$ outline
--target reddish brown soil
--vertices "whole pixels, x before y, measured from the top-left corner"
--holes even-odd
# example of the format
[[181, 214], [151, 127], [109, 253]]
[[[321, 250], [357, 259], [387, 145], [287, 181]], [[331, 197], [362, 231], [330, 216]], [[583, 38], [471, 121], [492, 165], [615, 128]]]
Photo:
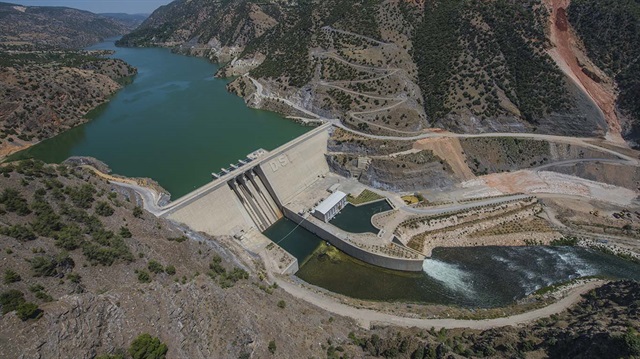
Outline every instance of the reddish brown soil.
[[[566, 8], [570, 5], [570, 0], [545, 0], [551, 12], [550, 23], [550, 41], [555, 47], [548, 52], [558, 65], [593, 101], [599, 107], [603, 113], [608, 125], [608, 138], [617, 141], [624, 142], [620, 136], [621, 126], [615, 108], [615, 104], [617, 96], [613, 87], [613, 81], [609, 79], [602, 83], [595, 80], [587, 74], [595, 72], [595, 65], [585, 63], [586, 56], [577, 44], [580, 43], [567, 20]], [[583, 59], [582, 64], [586, 66], [588, 71], [584, 71], [578, 58]]]

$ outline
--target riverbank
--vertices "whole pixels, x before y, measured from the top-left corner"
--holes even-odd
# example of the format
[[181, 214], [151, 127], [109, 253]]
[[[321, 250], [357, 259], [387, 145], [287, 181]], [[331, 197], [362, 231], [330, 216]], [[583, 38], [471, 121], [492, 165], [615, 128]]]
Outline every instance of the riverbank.
[[[506, 308], [495, 309], [502, 312], [502, 316], [479, 315], [474, 311], [468, 310], [469, 317], [459, 316], [458, 308], [449, 308], [450, 312], [441, 311], [439, 316], [433, 315], [429, 317], [413, 312], [407, 311], [400, 313], [386, 310], [377, 303], [378, 307], [354, 306], [344, 302], [316, 287], [309, 286], [288, 278], [276, 277], [275, 282], [288, 293], [330, 312], [353, 319], [361, 326], [367, 329], [381, 325], [391, 325], [403, 327], [414, 327], [426, 329], [434, 328], [438, 329], [443, 328], [451, 329], [456, 328], [464, 328], [484, 330], [504, 326], [514, 326], [524, 324], [559, 313], [580, 301], [582, 295], [606, 283], [606, 281], [598, 280], [583, 280], [560, 288], [546, 296], [550, 299], [541, 305], [532, 307], [523, 305]], [[413, 305], [405, 304], [408, 309], [412, 309]], [[442, 306], [436, 309], [443, 310]]]
[[630, 249], [621, 247], [617, 245], [610, 243], [607, 241], [600, 241], [589, 239], [582, 239], [577, 242], [577, 245], [583, 247], [590, 248], [601, 251], [605, 253], [611, 254], [624, 259], [640, 263], [640, 253], [635, 252]]

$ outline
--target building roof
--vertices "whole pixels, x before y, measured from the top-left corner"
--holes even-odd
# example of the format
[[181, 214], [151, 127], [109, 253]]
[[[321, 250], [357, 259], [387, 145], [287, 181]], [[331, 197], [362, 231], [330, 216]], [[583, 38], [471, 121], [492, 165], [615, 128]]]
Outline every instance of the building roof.
[[344, 192], [339, 191], [335, 191], [337, 192], [332, 193], [329, 197], [322, 201], [314, 210], [324, 214], [328, 213], [335, 205], [336, 205], [343, 199], [347, 196]]

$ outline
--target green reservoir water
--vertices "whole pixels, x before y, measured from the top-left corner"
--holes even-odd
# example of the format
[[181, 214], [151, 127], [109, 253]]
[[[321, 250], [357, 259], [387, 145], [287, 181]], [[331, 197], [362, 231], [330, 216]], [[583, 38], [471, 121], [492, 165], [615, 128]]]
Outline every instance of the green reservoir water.
[[369, 204], [358, 206], [356, 206], [349, 204], [337, 215], [330, 221], [331, 224], [343, 230], [353, 233], [364, 233], [368, 232], [376, 234], [380, 231], [371, 224], [371, 217], [375, 214], [391, 210], [392, 208], [386, 200], [383, 200]]
[[15, 155], [10, 159], [35, 158], [51, 163], [58, 163], [71, 156], [91, 156], [107, 163], [115, 173], [132, 177], [150, 177], [157, 181], [172, 194], [174, 200], [211, 180], [211, 172], [216, 172], [259, 148], [271, 150], [306, 132], [309, 128], [297, 124], [274, 113], [247, 108], [242, 99], [227, 92], [225, 87], [228, 81], [212, 78], [218, 67], [203, 59], [172, 54], [168, 49], [146, 48], [116, 48], [113, 41], [107, 41], [90, 48], [115, 50], [113, 57], [122, 59], [138, 69], [138, 74], [132, 83], [117, 93], [111, 101], [93, 114], [93, 120]]

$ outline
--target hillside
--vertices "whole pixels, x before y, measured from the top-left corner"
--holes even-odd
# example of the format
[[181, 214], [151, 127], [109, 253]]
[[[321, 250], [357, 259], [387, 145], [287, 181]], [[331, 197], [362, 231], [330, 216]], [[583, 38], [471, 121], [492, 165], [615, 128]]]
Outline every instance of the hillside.
[[[402, 136], [418, 133], [426, 128], [438, 127], [458, 132], [528, 132], [576, 136], [603, 136], [609, 132], [619, 133], [617, 118], [608, 123], [598, 102], [563, 72], [548, 52], [552, 10], [541, 0], [517, 1], [484, 1], [438, 0], [424, 2], [402, 1], [277, 1], [265, 2], [238, 0], [213, 3], [201, 0], [178, 0], [157, 10], [137, 30], [123, 37], [119, 46], [168, 46], [181, 53], [205, 57], [224, 64], [218, 76], [249, 75], [261, 84], [262, 91], [247, 77], [236, 79], [230, 86], [230, 90], [244, 97], [250, 105], [284, 112], [289, 115], [308, 118], [310, 113], [327, 118], [338, 118], [347, 127], [375, 135]], [[624, 81], [636, 81], [637, 75], [615, 77], [621, 89], [630, 88]], [[632, 126], [625, 126], [622, 134], [630, 141], [636, 136]], [[622, 90], [619, 99], [622, 109], [631, 100]], [[620, 64], [630, 65], [635, 56], [631, 53], [622, 58]], [[630, 110], [625, 110], [632, 123], [638, 116]], [[290, 101], [289, 109], [284, 109], [279, 99]], [[605, 7], [602, 2], [592, 1], [594, 7]], [[607, 27], [606, 22], [596, 21], [599, 26]], [[575, 20], [580, 34], [580, 22]]]
[[114, 19], [118, 21], [127, 25], [129, 29], [133, 30], [148, 18], [149, 14], [138, 14], [116, 13], [101, 13], [98, 15]]
[[[640, 84], [640, 2], [631, 0], [573, 0], [568, 9], [569, 18], [583, 42], [589, 56], [606, 74], [614, 79], [618, 86], [619, 94], [616, 104], [618, 110], [625, 119], [626, 132], [635, 142], [640, 136]], [[588, 74], [595, 77], [596, 81], [601, 81], [596, 74]]]
[[505, 358], [522, 357], [581, 358], [626, 357], [640, 354], [639, 284], [634, 282], [611, 283], [586, 295], [583, 301], [563, 313], [518, 328], [508, 327], [485, 330], [425, 330], [382, 327], [364, 330], [351, 321], [313, 306], [288, 294], [265, 280], [263, 264], [242, 250], [233, 238], [212, 238], [186, 230], [141, 210], [135, 192], [116, 186], [69, 162], [63, 165], [46, 165], [36, 161], [24, 161], [2, 167], [0, 202], [0, 310], [0, 356], [93, 358], [100, 355], [126, 353], [134, 338], [146, 332], [167, 345], [167, 358], [299, 358], [303, 357], [332, 358], [444, 358], [483, 357]]
[[0, 2], [0, 160], [8, 155], [87, 121], [87, 113], [107, 101], [119, 89], [136, 74], [137, 70], [120, 60], [106, 58], [109, 53], [102, 51], [83, 51], [79, 49], [107, 38], [124, 34], [137, 26], [131, 19], [120, 20], [74, 9], [58, 7], [27, 7]]
[[64, 48], [81, 48], [98, 42], [106, 38], [122, 35], [134, 29], [136, 25], [128, 21], [121, 21], [113, 18], [75, 9], [63, 7], [33, 6], [25, 6], [7, 3], [0, 3], [0, 43], [11, 44], [29, 43], [39, 47]]
[[0, 158], [64, 131], [87, 121], [87, 112], [104, 103], [138, 71], [121, 60], [105, 58], [106, 53], [98, 51], [60, 50], [39, 50], [26, 45], [16, 46], [0, 46]]

